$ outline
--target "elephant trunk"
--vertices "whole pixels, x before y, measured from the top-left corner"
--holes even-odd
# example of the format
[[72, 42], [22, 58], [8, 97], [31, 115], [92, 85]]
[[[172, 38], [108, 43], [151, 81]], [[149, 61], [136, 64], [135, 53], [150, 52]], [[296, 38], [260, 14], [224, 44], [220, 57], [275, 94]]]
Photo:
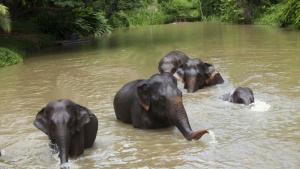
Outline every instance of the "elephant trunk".
[[188, 93], [190, 93], [194, 92], [198, 89], [197, 84], [197, 79], [194, 77], [190, 78], [187, 78], [185, 84], [185, 88], [186, 88]]
[[171, 122], [176, 126], [187, 140], [191, 140], [193, 139], [197, 140], [201, 138], [204, 134], [208, 133], [208, 131], [207, 129], [195, 131], [192, 131], [186, 111], [182, 103], [182, 99], [180, 98], [176, 98], [170, 105], [170, 112], [169, 114]]
[[[61, 165], [62, 165], [68, 162], [69, 151], [70, 137], [70, 133], [65, 129], [60, 129], [59, 131], [58, 129], [57, 142], [59, 149], [59, 154]], [[68, 168], [63, 166], [62, 166], [61, 168]]]

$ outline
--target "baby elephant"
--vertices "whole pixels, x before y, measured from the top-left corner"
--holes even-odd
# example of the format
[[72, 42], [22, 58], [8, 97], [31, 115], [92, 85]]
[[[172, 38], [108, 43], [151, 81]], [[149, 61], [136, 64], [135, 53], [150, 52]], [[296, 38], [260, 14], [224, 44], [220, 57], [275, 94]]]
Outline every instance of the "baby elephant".
[[207, 129], [195, 131], [192, 130], [184, 107], [182, 101], [182, 93], [177, 87], [177, 81], [174, 76], [170, 73], [154, 74], [150, 79], [142, 80], [137, 80], [130, 82], [125, 85], [119, 90], [115, 96], [114, 101], [114, 106], [115, 112], [117, 119], [125, 123], [129, 123], [138, 128], [147, 129], [164, 128], [162, 127], [176, 126], [187, 140], [197, 140], [201, 138], [204, 134], [208, 133]]
[[249, 88], [245, 87], [237, 87], [232, 94], [226, 94], [223, 96], [223, 100], [235, 103], [248, 105], [254, 102], [254, 96], [253, 91]]
[[98, 128], [98, 119], [91, 111], [84, 107], [77, 104], [70, 100], [63, 99], [59, 100], [50, 102], [43, 108], [39, 111], [34, 122], [34, 126], [35, 126], [46, 134], [50, 139], [52, 144], [56, 144], [58, 147], [60, 161], [62, 165], [68, 162], [68, 156], [76, 157], [82, 154], [84, 150], [84, 148], [88, 148], [92, 146], [95, 140]]

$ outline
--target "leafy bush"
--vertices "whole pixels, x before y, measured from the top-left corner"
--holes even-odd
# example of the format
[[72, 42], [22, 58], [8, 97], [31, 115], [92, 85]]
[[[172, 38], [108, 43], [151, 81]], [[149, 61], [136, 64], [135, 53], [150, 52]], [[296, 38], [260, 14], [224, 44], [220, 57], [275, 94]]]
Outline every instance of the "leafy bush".
[[281, 4], [277, 4], [273, 6], [272, 6], [269, 8], [267, 10], [263, 15], [256, 20], [256, 23], [263, 24], [275, 25], [279, 25], [280, 23], [279, 19], [282, 12], [284, 8], [284, 5], [280, 3]]
[[200, 18], [200, 11], [199, 7], [200, 5], [198, 0], [171, 0], [163, 1], [161, 0], [160, 2], [165, 12], [168, 16], [168, 18], [173, 20], [174, 21], [178, 19], [192, 20], [196, 18]]
[[243, 17], [243, 11], [234, 0], [221, 0], [220, 8], [221, 12], [221, 20], [227, 22], [240, 23], [242, 22], [244, 18]]
[[221, 12], [220, 8], [221, 10], [220, 4], [221, 6], [221, 0], [200, 0], [201, 2], [201, 8], [203, 15], [205, 18], [211, 16], [219, 16]]
[[73, 23], [72, 24], [73, 28], [75, 29], [72, 31], [78, 35], [85, 36], [92, 35], [95, 37], [101, 37], [102, 35], [111, 31], [111, 29], [107, 22], [107, 21], [102, 12], [98, 11], [96, 11], [92, 8], [91, 7], [88, 7], [84, 8], [78, 8], [74, 10], [75, 14], [75, 18]]
[[90, 7], [80, 7], [72, 10], [68, 9], [61, 9], [57, 11], [46, 11], [41, 13], [37, 18], [37, 22], [39, 26], [40, 31], [44, 33], [53, 35], [58, 39], [70, 39], [74, 37], [87, 36], [91, 35], [95, 37], [99, 37], [106, 33], [108, 33], [111, 29], [107, 23], [107, 21], [104, 16], [101, 12], [97, 11]]
[[128, 17], [129, 25], [132, 26], [148, 25], [163, 24], [165, 21], [165, 14], [160, 9], [154, 8], [140, 8], [142, 9], [138, 9], [131, 11], [128, 12]]
[[112, 15], [111, 19], [109, 20], [109, 24], [113, 26], [112, 27], [116, 28], [119, 27], [129, 27], [129, 23], [127, 14], [123, 11], [120, 11]]
[[22, 57], [18, 54], [6, 48], [0, 48], [0, 67], [16, 64], [20, 62], [22, 62]]
[[58, 39], [69, 39], [74, 31], [72, 26], [72, 22], [74, 22], [74, 17], [73, 17], [71, 12], [63, 10], [58, 10], [56, 11], [45, 11], [39, 14], [36, 21], [38, 25], [40, 31], [46, 34], [50, 34], [57, 38]]
[[282, 26], [293, 25], [297, 26], [298, 29], [300, 29], [300, 1], [298, 0], [288, 0], [284, 2], [282, 8], [282, 12], [279, 16], [279, 18], [278, 18], [281, 25]]

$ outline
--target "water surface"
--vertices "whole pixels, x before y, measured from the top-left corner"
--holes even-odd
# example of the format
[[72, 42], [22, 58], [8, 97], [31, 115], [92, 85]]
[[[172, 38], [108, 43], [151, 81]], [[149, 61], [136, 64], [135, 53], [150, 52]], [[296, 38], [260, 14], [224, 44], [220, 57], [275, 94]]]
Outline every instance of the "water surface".
[[[94, 147], [86, 150], [83, 155], [76, 159], [71, 159], [71, 168], [225, 168], [299, 168], [300, 162], [300, 33], [296, 31], [290, 31], [264, 26], [251, 26], [229, 25], [210, 23], [190, 23], [188, 24], [176, 24], [117, 30], [95, 44], [86, 46], [79, 46], [69, 49], [57, 49], [38, 53], [21, 64], [0, 69], [0, 149], [6, 150], [6, 155], [0, 158], [0, 168], [58, 168], [59, 162], [57, 155], [52, 155], [48, 146], [48, 138], [32, 125], [36, 113], [52, 99], [69, 98], [95, 112], [99, 120], [99, 128]], [[186, 141], [176, 128], [170, 128], [158, 130], [140, 130], [117, 121], [115, 117], [112, 102], [114, 95], [123, 85], [129, 81], [141, 78], [148, 78], [157, 71], [158, 62], [163, 55], [174, 49], [179, 49], [194, 57], [198, 57], [207, 62], [213, 63], [223, 76], [225, 80], [224, 84], [204, 89], [191, 94], [184, 92], [183, 100], [193, 129], [211, 128], [215, 136], [215, 141], [208, 134], [198, 141]], [[222, 95], [233, 90], [236, 86], [247, 86], [254, 90], [255, 98], [263, 105], [267, 105], [271, 107], [262, 111], [256, 111], [250, 107], [232, 104], [218, 99]]]

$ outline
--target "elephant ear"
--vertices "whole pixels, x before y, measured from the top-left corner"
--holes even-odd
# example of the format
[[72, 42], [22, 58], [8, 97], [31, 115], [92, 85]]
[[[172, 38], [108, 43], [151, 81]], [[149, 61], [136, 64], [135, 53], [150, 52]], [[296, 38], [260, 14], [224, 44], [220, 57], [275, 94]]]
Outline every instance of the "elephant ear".
[[38, 113], [36, 116], [36, 120], [35, 118], [33, 125], [34, 123], [35, 128], [36, 127], [42, 131], [46, 134], [48, 135], [48, 124], [47, 115], [45, 109], [46, 108], [42, 108]]
[[214, 73], [216, 71], [213, 65], [212, 65], [208, 63], [204, 63], [205, 73], [205, 74], [209, 75]]
[[149, 89], [150, 89], [149, 85], [147, 81], [146, 81], [144, 82], [143, 82], [137, 86], [137, 90], [139, 99], [139, 103], [143, 108], [144, 110], [148, 111], [150, 108], [150, 93]]
[[77, 115], [76, 120], [77, 118], [76, 129], [78, 131], [80, 131], [83, 126], [90, 122], [89, 110], [86, 108], [82, 106], [78, 105], [76, 106], [78, 106], [77, 111]]

